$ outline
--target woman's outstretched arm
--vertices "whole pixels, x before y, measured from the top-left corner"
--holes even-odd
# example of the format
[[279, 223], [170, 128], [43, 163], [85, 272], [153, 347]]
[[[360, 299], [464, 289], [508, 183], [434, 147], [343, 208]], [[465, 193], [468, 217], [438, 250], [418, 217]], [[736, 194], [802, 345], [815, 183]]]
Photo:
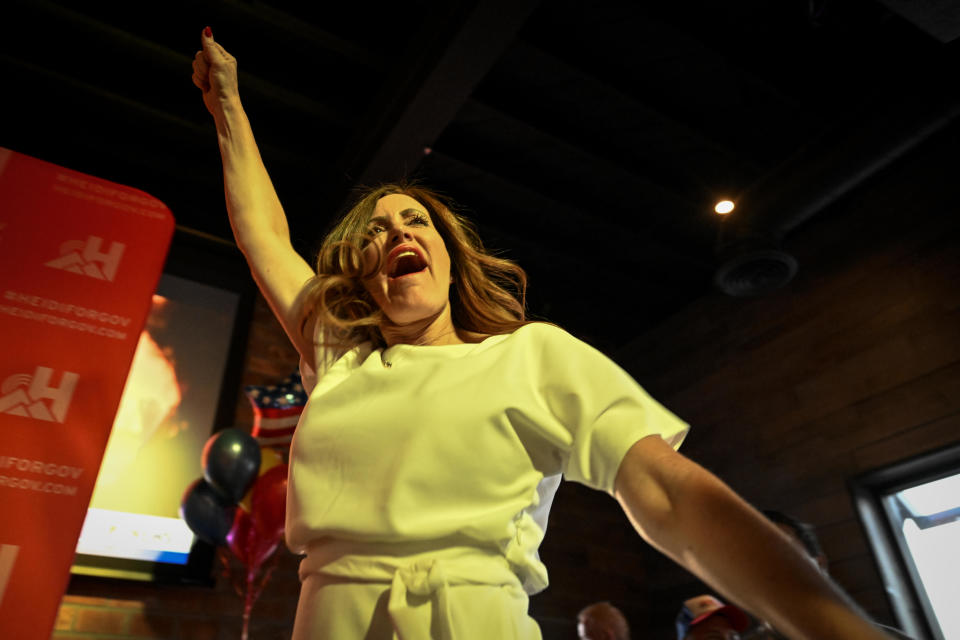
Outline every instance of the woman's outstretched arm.
[[301, 356], [312, 366], [314, 357], [310, 336], [304, 337], [299, 329], [297, 314], [298, 297], [307, 281], [314, 275], [312, 269], [292, 247], [286, 216], [260, 155], [252, 130], [239, 98], [236, 59], [215, 41], [208, 26], [201, 36], [202, 50], [197, 52], [193, 64], [193, 83], [203, 91], [204, 104], [214, 118], [222, 160], [226, 204], [232, 229], [238, 246], [244, 254], [257, 284]]
[[889, 638], [863, 617], [841, 591], [787, 540], [785, 536], [713, 474], [675, 451], [658, 436], [647, 436], [633, 445], [622, 462], [615, 483], [615, 495], [636, 529], [646, 541], [729, 598], [761, 618], [767, 620], [790, 638], [816, 640], [867, 640]]

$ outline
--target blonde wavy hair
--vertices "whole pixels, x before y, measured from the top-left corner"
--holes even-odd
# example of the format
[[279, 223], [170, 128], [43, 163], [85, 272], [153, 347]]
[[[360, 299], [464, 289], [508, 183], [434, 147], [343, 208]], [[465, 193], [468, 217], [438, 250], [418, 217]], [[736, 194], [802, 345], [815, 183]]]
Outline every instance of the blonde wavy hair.
[[300, 331], [305, 334], [312, 320], [322, 326], [321, 341], [325, 347], [346, 350], [368, 340], [378, 347], [386, 345], [379, 327], [386, 319], [363, 285], [363, 280], [374, 275], [381, 268], [379, 263], [369, 273], [364, 273], [363, 248], [369, 240], [367, 227], [378, 201], [386, 195], [403, 194], [411, 197], [426, 208], [449, 253], [453, 280], [450, 291], [451, 314], [454, 326], [466, 342], [477, 342], [490, 335], [509, 333], [526, 324], [525, 301], [527, 277], [523, 269], [510, 260], [494, 256], [485, 249], [472, 223], [454, 210], [445, 198], [436, 192], [417, 184], [393, 183], [366, 190], [326, 236], [321, 245], [316, 264], [317, 275], [306, 285], [301, 302]]

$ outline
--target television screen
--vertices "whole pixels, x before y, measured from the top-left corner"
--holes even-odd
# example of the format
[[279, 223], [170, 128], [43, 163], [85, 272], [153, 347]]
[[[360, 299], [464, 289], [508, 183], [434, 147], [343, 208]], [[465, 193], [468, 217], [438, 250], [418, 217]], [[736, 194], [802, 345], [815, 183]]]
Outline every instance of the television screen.
[[[140, 336], [78, 543], [73, 573], [77, 574], [146, 580], [185, 578], [188, 573], [209, 572], [210, 562], [197, 568], [196, 554], [212, 555], [212, 549], [197, 540], [178, 513], [182, 495], [190, 483], [201, 475], [201, 452], [214, 429], [231, 425], [218, 422], [218, 412], [228, 405], [231, 418], [239, 371], [228, 371], [230, 364], [236, 369], [237, 327], [243, 292], [172, 274], [168, 270], [160, 280], [144, 330]], [[235, 384], [225, 390], [225, 379]]]

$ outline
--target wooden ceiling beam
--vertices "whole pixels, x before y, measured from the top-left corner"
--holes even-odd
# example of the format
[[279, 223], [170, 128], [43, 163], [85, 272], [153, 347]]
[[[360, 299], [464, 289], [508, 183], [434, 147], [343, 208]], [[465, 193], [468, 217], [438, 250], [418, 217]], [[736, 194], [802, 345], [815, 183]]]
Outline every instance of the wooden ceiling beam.
[[[654, 109], [670, 114], [688, 129], [717, 142], [745, 161], [763, 167], [779, 161], [817, 124], [816, 117], [794, 96], [786, 95], [766, 77], [759, 76], [748, 67], [730, 60], [726, 52], [692, 33], [697, 21], [692, 15], [687, 28], [656, 18], [661, 8], [672, 3], [595, 3], [586, 0], [573, 0], [561, 11], [539, 13], [524, 34], [527, 41]], [[729, 37], [722, 30], [719, 37]], [[751, 51], [754, 58], [764, 58]]]
[[295, 16], [256, 0], [205, 0], [202, 4], [225, 17], [242, 22], [267, 26], [283, 34], [284, 38], [296, 41], [298, 45], [325, 52], [333, 53], [353, 63], [372, 71], [383, 72], [389, 65], [389, 60], [380, 54], [363, 48], [347, 40], [320, 28]]
[[[524, 107], [535, 107], [537, 119], [546, 130], [571, 140], [597, 153], [611, 154], [611, 145], [598, 138], [604, 127], [615, 123], [621, 127], [630, 122], [643, 126], [652, 140], [636, 142], [657, 142], [668, 137], [671, 145], [679, 145], [678, 153], [694, 149], [702, 156], [712, 156], [721, 164], [731, 166], [730, 171], [748, 175], [761, 173], [761, 167], [738, 154], [726, 144], [655, 107], [628, 94], [608, 82], [529, 42], [521, 41], [514, 44], [475, 96], [505, 112], [524, 114]], [[663, 186], [668, 187], [677, 180], [668, 175], [662, 163], [648, 162], [639, 166], [645, 174]], [[625, 157], [623, 153], [614, 152], [612, 160], [633, 166], [638, 166], [638, 154], [634, 152]], [[504, 97], [517, 95], [518, 91], [527, 91], [526, 99], [503, 101]], [[536, 101], [529, 99], [532, 92], [546, 98]], [[635, 138], [627, 136], [627, 141], [634, 142]]]
[[[172, 135], [179, 139], [181, 145], [203, 144], [215, 149], [215, 131], [212, 123], [202, 125], [169, 112], [105, 89], [7, 55], [0, 54], [0, 66], [6, 78], [19, 77], [23, 80], [17, 84], [22, 90], [6, 100], [6, 108], [34, 115], [28, 122], [36, 126], [38, 135], [50, 135], [51, 128], [59, 127], [66, 130], [83, 131], [90, 128], [91, 122], [69, 119], [72, 112], [82, 117], [83, 112], [75, 110], [63, 110], [55, 105], [61, 104], [57, 98], [86, 106], [86, 110], [95, 109], [101, 120], [115, 124], [123, 122], [137, 122], [142, 124], [127, 136], [120, 134], [98, 136], [99, 146], [109, 145], [113, 137], [127, 140], [141, 131], [155, 132], [162, 129], [167, 140]], [[310, 159], [270, 144], [260, 144], [262, 152], [274, 160], [289, 166], [304, 166]], [[49, 118], [36, 118], [47, 110], [53, 110]], [[102, 114], [114, 114], [108, 118]]]
[[453, 155], [459, 147], [471, 150], [470, 163], [491, 167], [491, 171], [541, 191], [555, 192], [557, 196], [587, 212], [592, 225], [602, 221], [607, 225], [624, 224], [637, 231], [655, 233], [658, 227], [669, 225], [673, 232], [685, 233], [692, 241], [701, 244], [713, 242], [712, 233], [705, 234], [701, 219], [695, 199], [686, 199], [652, 181], [629, 166], [613, 162], [586, 149], [542, 130], [537, 125], [518, 119], [471, 98], [438, 143], [438, 150]]
[[425, 147], [429, 147], [453, 118], [476, 86], [515, 38], [517, 33], [537, 4], [539, 0], [515, 0], [508, 2], [493, 0], [480, 0], [465, 8], [463, 2], [452, 2], [446, 15], [436, 14], [433, 20], [425, 24], [417, 36], [410, 38], [411, 48], [407, 55], [401, 56], [385, 87], [360, 125], [339, 164], [348, 181], [354, 184], [368, 184], [404, 178], [416, 168], [422, 159]]
[[692, 278], [710, 277], [714, 268], [712, 257], [692, 248], [682, 249], [669, 247], [663, 238], [637, 234], [623, 225], [613, 225], [582, 210], [568, 202], [553, 198], [487, 170], [462, 161], [441, 151], [434, 151], [427, 158], [425, 167], [441, 186], [447, 181], [456, 185], [459, 192], [451, 195], [467, 203], [472, 193], [486, 207], [474, 217], [481, 226], [504, 229], [519, 228], [529, 232], [536, 230], [537, 244], [552, 244], [566, 251], [576, 251], [578, 246], [588, 246], [587, 254], [597, 256], [597, 246], [610, 246], [606, 262], [608, 269], [625, 272], [639, 268], [662, 270], [664, 279], [674, 277], [678, 274], [690, 274]]
[[[49, 0], [31, 0], [22, 4], [23, 9], [10, 13], [15, 19], [24, 21], [24, 29], [30, 33], [28, 12], [40, 13], [44, 18], [39, 23], [45, 23], [51, 19], [70, 26], [71, 35], [79, 45], [84, 42], [109, 43], [118, 54], [110, 60], [110, 80], [116, 82], [122, 73], [135, 71], [124, 69], [125, 65], [137, 64], [145, 60], [150, 62], [151, 68], [159, 68], [181, 72], [188, 89], [190, 69], [193, 57], [156, 43]], [[347, 126], [351, 118], [327, 105], [241, 70], [238, 75], [244, 95], [258, 101], [268, 101], [278, 106], [291, 109], [334, 126]], [[3, 45], [11, 57], [20, 58], [27, 64], [35, 64], [37, 58], [33, 47], [15, 47], [8, 41]], [[82, 46], [76, 48], [73, 55], [81, 57], [89, 55]]]

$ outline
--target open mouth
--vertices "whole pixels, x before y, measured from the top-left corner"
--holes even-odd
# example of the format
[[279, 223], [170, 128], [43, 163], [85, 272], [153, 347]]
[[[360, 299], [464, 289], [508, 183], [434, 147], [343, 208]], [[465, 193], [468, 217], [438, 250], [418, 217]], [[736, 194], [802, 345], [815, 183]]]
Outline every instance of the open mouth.
[[393, 258], [387, 273], [388, 277], [393, 278], [397, 278], [421, 272], [425, 270], [427, 266], [426, 262], [420, 254], [412, 250], [404, 250]]

